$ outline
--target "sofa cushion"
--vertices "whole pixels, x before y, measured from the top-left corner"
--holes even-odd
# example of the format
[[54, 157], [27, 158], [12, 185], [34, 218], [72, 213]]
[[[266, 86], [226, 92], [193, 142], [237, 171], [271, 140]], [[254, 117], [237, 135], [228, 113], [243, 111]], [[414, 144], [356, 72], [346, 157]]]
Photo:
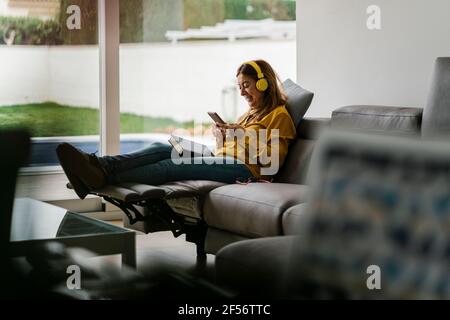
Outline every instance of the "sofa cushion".
[[225, 183], [206, 180], [187, 180], [183, 181], [177, 181], [169, 182], [159, 186], [165, 190], [166, 194], [165, 198], [168, 204], [175, 212], [185, 216], [189, 216], [198, 219], [202, 218], [202, 208], [205, 195], [212, 190], [221, 186], [225, 185]]
[[415, 135], [419, 133], [421, 124], [422, 114], [422, 109], [418, 108], [410, 108], [383, 106], [357, 105], [340, 107], [332, 112], [331, 127], [347, 129], [354, 129], [366, 131], [371, 131], [374, 133], [393, 133], [409, 135]]
[[286, 283], [286, 276], [290, 268], [290, 258], [295, 248], [298, 237], [290, 236], [282, 236], [280, 237], [273, 237], [240, 241], [229, 245], [220, 250], [216, 255], [215, 264], [216, 277], [219, 284], [223, 285], [244, 295], [274, 297], [281, 297], [285, 291]]
[[303, 202], [307, 200], [308, 187], [303, 185], [276, 183], [251, 183], [247, 185], [227, 185], [213, 190], [206, 196], [203, 211], [205, 221], [209, 226], [235, 233], [252, 238], [281, 235], [282, 231], [281, 220], [282, 222], [282, 214], [290, 207]]
[[157, 187], [163, 188], [166, 193], [165, 199], [170, 199], [184, 197], [203, 196], [212, 190], [219, 187], [226, 185], [225, 183], [215, 181], [205, 180], [186, 180], [182, 181], [178, 181], [168, 182]]
[[[202, 196], [215, 188], [225, 185], [225, 183], [206, 180], [186, 180], [170, 182], [157, 186], [155, 186], [130, 182], [113, 185], [108, 185], [102, 188], [92, 190], [91, 193], [101, 196], [107, 196], [127, 202], [131, 202], [149, 199], [170, 199], [184, 197], [191, 197]], [[66, 186], [71, 189], [73, 188], [69, 182]]]
[[303, 88], [291, 80], [287, 78], [283, 83], [284, 90], [286, 94], [288, 99], [286, 107], [292, 118], [295, 126], [298, 127], [298, 126], [308, 109], [312, 101], [314, 94]]
[[302, 184], [304, 184], [308, 169], [310, 159], [312, 154], [315, 141], [320, 135], [321, 132], [329, 126], [330, 120], [328, 119], [309, 119], [305, 118], [297, 130], [297, 139], [293, 141], [289, 147], [289, 151], [283, 165], [275, 178], [276, 182]]
[[314, 144], [314, 140], [307, 140], [299, 139], [294, 141], [293, 141], [289, 148], [288, 155], [284, 163], [276, 177], [276, 182], [289, 183], [304, 184], [306, 177], [310, 159], [313, 151]]
[[305, 203], [291, 207], [282, 215], [282, 227], [284, 235], [301, 235], [299, 231], [303, 223], [307, 223], [307, 213], [309, 206]]

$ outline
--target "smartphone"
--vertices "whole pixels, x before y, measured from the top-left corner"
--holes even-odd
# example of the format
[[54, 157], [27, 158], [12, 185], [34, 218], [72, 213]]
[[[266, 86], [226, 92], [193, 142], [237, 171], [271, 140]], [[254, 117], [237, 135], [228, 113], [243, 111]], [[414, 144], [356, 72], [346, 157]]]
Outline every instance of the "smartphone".
[[226, 122], [215, 112], [208, 112], [208, 115], [212, 118], [215, 123], [221, 124], [225, 124]]
[[175, 139], [172, 135], [168, 141], [169, 141], [169, 142], [174, 148], [178, 153], [180, 156], [182, 155], [184, 150], [183, 149], [183, 148], [176, 139]]

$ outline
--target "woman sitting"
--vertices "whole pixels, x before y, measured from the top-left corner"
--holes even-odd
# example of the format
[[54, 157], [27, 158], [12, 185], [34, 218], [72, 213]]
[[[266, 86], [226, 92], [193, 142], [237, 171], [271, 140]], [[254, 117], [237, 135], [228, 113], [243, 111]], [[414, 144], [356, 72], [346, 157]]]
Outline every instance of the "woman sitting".
[[236, 75], [241, 95], [245, 98], [249, 106], [248, 111], [238, 119], [237, 123], [214, 125], [213, 132], [216, 139], [216, 150], [213, 155], [194, 158], [195, 161], [174, 161], [173, 156], [177, 154], [169, 144], [155, 143], [141, 150], [128, 154], [98, 157], [92, 154], [87, 154], [67, 143], [60, 144], [57, 149], [58, 158], [64, 171], [78, 196], [82, 199], [92, 190], [100, 188], [105, 185], [129, 182], [157, 185], [172, 181], [191, 180], [210, 180], [228, 183], [235, 183], [237, 179], [252, 179], [271, 178], [282, 165], [287, 154], [290, 141], [295, 138], [296, 130], [292, 120], [285, 106], [286, 98], [280, 86], [280, 81], [271, 66], [263, 60], [244, 62], [238, 69]]

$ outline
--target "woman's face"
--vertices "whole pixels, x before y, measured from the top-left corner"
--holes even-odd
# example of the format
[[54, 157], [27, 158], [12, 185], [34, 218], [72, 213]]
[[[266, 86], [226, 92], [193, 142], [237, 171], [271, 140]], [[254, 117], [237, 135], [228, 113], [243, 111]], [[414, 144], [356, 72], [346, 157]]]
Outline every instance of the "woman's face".
[[249, 105], [253, 109], [257, 109], [261, 104], [263, 97], [264, 93], [257, 90], [256, 85], [256, 81], [252, 78], [244, 74], [240, 74], [237, 76], [238, 84], [241, 96], [243, 96]]

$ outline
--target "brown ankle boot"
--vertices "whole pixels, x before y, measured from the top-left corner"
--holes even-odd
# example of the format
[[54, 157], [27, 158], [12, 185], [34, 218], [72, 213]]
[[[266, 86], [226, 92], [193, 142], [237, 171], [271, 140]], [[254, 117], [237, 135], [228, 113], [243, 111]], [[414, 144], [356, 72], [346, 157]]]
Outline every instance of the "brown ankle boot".
[[75, 185], [78, 185], [78, 189], [80, 189], [80, 182], [85, 185], [89, 191], [91, 190], [100, 188], [106, 184], [106, 175], [104, 170], [99, 163], [95, 156], [86, 153], [67, 143], [61, 143], [57, 149], [57, 153], [64, 170], [75, 190], [77, 189]]

